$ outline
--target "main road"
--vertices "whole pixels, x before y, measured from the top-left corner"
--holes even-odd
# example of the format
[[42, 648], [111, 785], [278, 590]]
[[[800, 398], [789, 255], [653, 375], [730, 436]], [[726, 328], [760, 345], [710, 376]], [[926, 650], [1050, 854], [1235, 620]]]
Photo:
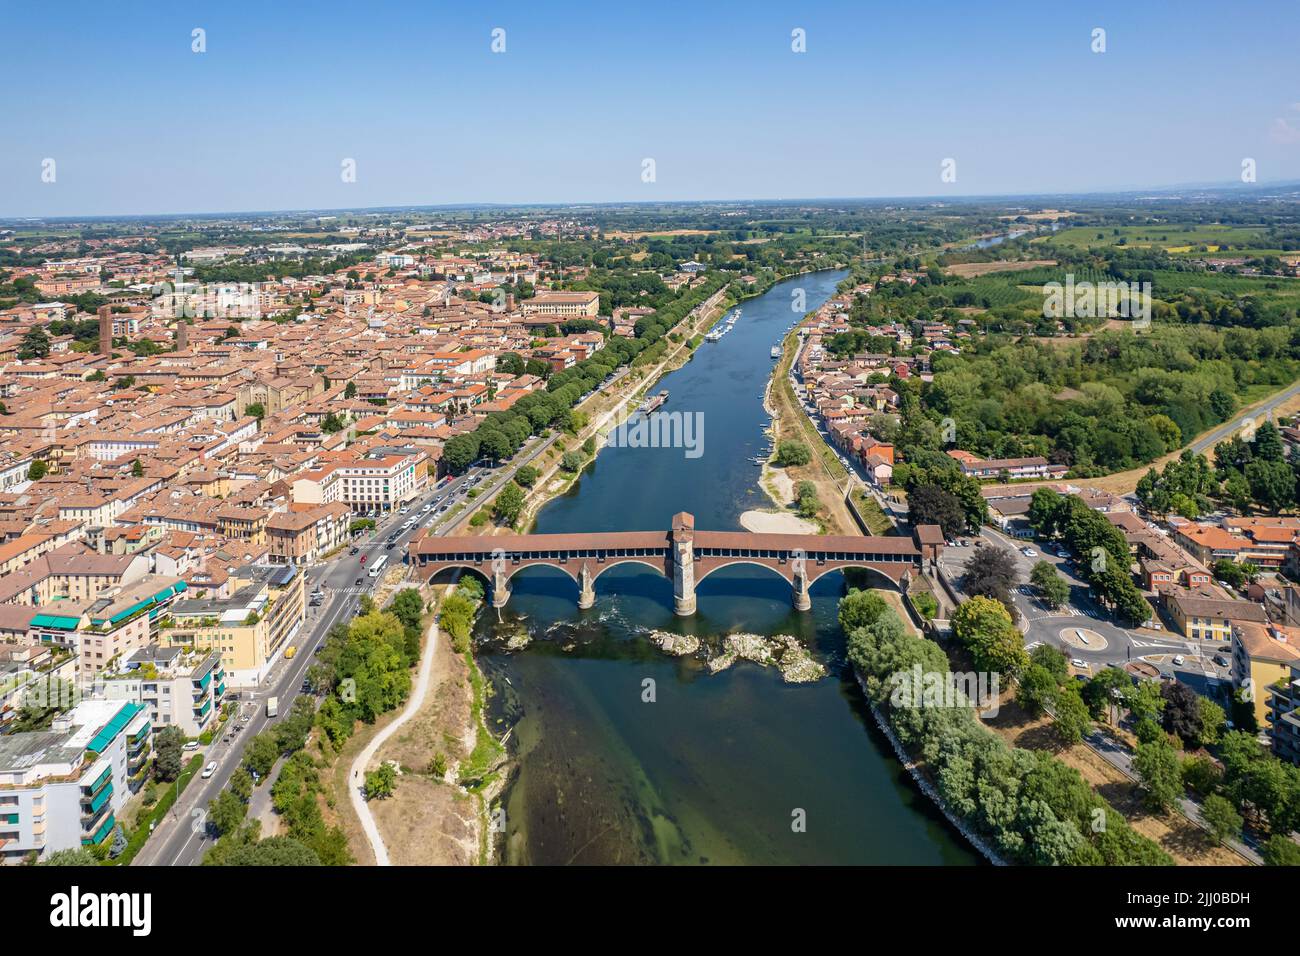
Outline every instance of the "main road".
[[[360, 535], [353, 544], [333, 559], [308, 569], [306, 588], [325, 593], [321, 605], [310, 608], [300, 634], [285, 641], [303, 650], [291, 660], [279, 659], [256, 689], [238, 689], [238, 714], [228, 721], [223, 735], [202, 753], [205, 766], [212, 761], [218, 765], [210, 778], [196, 777], [132, 863], [136, 865], [197, 865], [214, 841], [205, 821], [206, 806], [220, 793], [240, 765], [246, 742], [275, 721], [265, 715], [265, 698], [278, 697], [279, 713], [286, 713], [303, 689], [303, 682], [318, 647], [335, 624], [355, 616], [362, 594], [370, 594], [378, 580], [367, 573], [380, 555], [387, 555], [392, 563], [404, 561], [408, 540], [421, 533], [448, 534], [461, 527], [471, 512], [469, 492], [478, 488], [474, 503], [486, 502], [525, 465], [533, 462], [561, 437], [558, 431], [545, 438], [531, 437], [511, 462], [497, 469], [476, 465], [459, 476], [438, 482], [415, 500], [381, 520], [372, 533]], [[626, 365], [609, 377], [595, 392], [613, 389], [630, 370]]]
[[[204, 765], [213, 761], [218, 765], [211, 778], [196, 777], [133, 862], [137, 865], [196, 865], [214, 842], [203, 817], [207, 806], [227, 784], [240, 763], [247, 741], [274, 722], [265, 712], [265, 699], [274, 696], [279, 698], [279, 714], [285, 714], [302, 691], [305, 674], [315, 657], [315, 650], [336, 623], [349, 620], [357, 612], [362, 594], [370, 593], [377, 581], [366, 570], [378, 555], [387, 554], [399, 561], [404, 557], [406, 541], [425, 528], [441, 534], [450, 523], [451, 510], [440, 513], [434, 509], [450, 501], [463, 500], [468, 490], [479, 483], [485, 470], [477, 467], [450, 481], [444, 481], [408, 504], [408, 515], [398, 512], [383, 520], [370, 538], [356, 542], [357, 554], [346, 548], [334, 559], [308, 569], [306, 587], [309, 592], [318, 588], [325, 594], [320, 606], [310, 609], [298, 636], [285, 640], [302, 651], [290, 660], [278, 659], [257, 689], [237, 688], [239, 715], [228, 720], [224, 734], [203, 752]], [[420, 520], [403, 531], [402, 526], [417, 514]], [[394, 542], [391, 550], [386, 546], [390, 536]]]

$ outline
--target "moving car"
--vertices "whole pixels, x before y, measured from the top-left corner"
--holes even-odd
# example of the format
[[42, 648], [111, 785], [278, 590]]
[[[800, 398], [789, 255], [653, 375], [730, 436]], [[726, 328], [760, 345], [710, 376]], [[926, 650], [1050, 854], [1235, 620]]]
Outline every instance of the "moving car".
[[1022, 548], [1022, 554], [1027, 557], [1037, 557], [1037, 552], [1033, 549], [1028, 547]]
[[207, 763], [200, 776], [204, 779], [212, 778], [217, 768], [217, 763], [214, 761]]
[[360, 548], [354, 545], [350, 548], [349, 555], [355, 555], [359, 552]]
[[1173, 664], [1176, 666], [1181, 666], [1185, 663], [1185, 659], [1183, 655], [1175, 655], [1172, 660]]

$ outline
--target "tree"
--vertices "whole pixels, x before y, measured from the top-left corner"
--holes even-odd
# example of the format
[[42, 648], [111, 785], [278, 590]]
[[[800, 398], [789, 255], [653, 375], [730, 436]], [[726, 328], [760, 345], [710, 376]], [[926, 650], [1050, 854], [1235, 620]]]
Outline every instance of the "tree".
[[525, 498], [523, 491], [517, 484], [510, 482], [495, 498], [492, 505], [492, 515], [494, 519], [504, 524], [512, 526], [518, 518], [523, 506]]
[[1160, 693], [1166, 702], [1162, 717], [1162, 726], [1167, 732], [1178, 736], [1186, 743], [1190, 744], [1198, 741], [1203, 728], [1199, 697], [1189, 686], [1177, 681], [1173, 681], [1164, 685]]
[[561, 459], [560, 468], [564, 471], [571, 473], [575, 473], [579, 471], [585, 462], [585, 460], [579, 452], [573, 451], [569, 451], [564, 453]]
[[1070, 593], [1069, 583], [1062, 577], [1051, 563], [1041, 559], [1034, 566], [1031, 572], [1030, 581], [1038, 590], [1044, 602], [1051, 608], [1058, 608], [1063, 606], [1068, 600]]
[[155, 736], [154, 743], [155, 763], [154, 772], [158, 780], [165, 782], [172, 782], [178, 779], [182, 770], [184, 737], [180, 729], [174, 725], [162, 728]]
[[374, 799], [385, 799], [393, 795], [396, 784], [396, 772], [391, 762], [385, 762], [377, 769], [366, 773], [364, 783], [364, 793], [367, 801]]
[[81, 847], [69, 848], [55, 851], [49, 854], [45, 860], [38, 862], [38, 866], [100, 866], [100, 860], [87, 847]]
[[34, 358], [43, 359], [48, 357], [51, 349], [49, 337], [43, 326], [34, 326], [23, 338], [20, 343], [18, 357], [23, 360]]
[[260, 422], [264, 418], [266, 413], [263, 403], [252, 403], [245, 407], [245, 414], [255, 418]]
[[971, 595], [992, 598], [1011, 608], [1011, 590], [1018, 584], [1019, 576], [1015, 559], [1008, 550], [990, 546], [981, 546], [976, 548], [973, 556], [967, 565], [962, 588]]
[[356, 397], [357, 393], [357, 387], [354, 381], [349, 381], [346, 385], [344, 391], [344, 399], [352, 399]]
[[785, 467], [807, 465], [811, 460], [811, 453], [806, 444], [792, 439], [781, 440], [778, 446], [775, 462], [778, 466]]
[[1211, 567], [1216, 578], [1234, 587], [1239, 587], [1246, 581], [1246, 576], [1241, 566], [1237, 563], [1229, 559], [1218, 559]]
[[1205, 797], [1201, 807], [1201, 814], [1215, 841], [1221, 843], [1230, 838], [1234, 839], [1240, 836], [1244, 821], [1229, 799], [1213, 793]]
[[138, 458], [133, 461], [131, 472], [133, 477], [140, 478], [144, 476], [144, 468], [141, 460]]
[[1005, 606], [991, 598], [976, 596], [959, 606], [953, 617], [953, 630], [956, 637], [971, 651], [976, 667], [980, 670], [1015, 675], [1021, 672], [1028, 663], [1028, 657], [1023, 646], [1023, 637], [1012, 621]]
[[872, 591], [853, 588], [839, 602], [838, 620], [841, 628], [847, 635], [858, 629], [872, 625], [885, 613], [890, 610], [887, 602], [879, 595]]
[[1211, 746], [1218, 743], [1227, 720], [1225, 711], [1219, 704], [1207, 697], [1198, 696], [1198, 703], [1201, 725], [1198, 741], [1202, 746]]
[[1254, 500], [1274, 514], [1294, 500], [1296, 491], [1296, 477], [1290, 465], [1283, 461], [1256, 460], [1246, 464], [1245, 477], [1250, 487], [1251, 495]]
[[1267, 866], [1300, 866], [1300, 846], [1287, 836], [1280, 834], [1274, 834], [1263, 845], [1261, 854]]
[[290, 837], [277, 836], [232, 849], [217, 865], [246, 867], [251, 866], [321, 866], [320, 859], [314, 851], [299, 841]]
[[1059, 649], [1047, 644], [1039, 644], [1030, 654], [1030, 663], [1045, 668], [1058, 685], [1064, 683], [1069, 677], [1069, 662], [1067, 656]]
[[918, 485], [908, 493], [909, 519], [913, 526], [928, 524], [940, 526], [946, 538], [952, 538], [967, 531], [967, 518], [966, 511], [956, 496], [934, 484]]
[[1060, 741], [1067, 746], [1079, 743], [1092, 729], [1089, 712], [1075, 684], [1071, 683], [1062, 688], [1055, 701], [1055, 716], [1053, 722], [1053, 730]]
[[242, 801], [246, 803], [251, 799], [254, 784], [251, 775], [245, 767], [241, 766], [233, 772], [229, 785], [232, 792]]
[[498, 462], [511, 456], [514, 450], [510, 437], [504, 432], [498, 429], [490, 429], [483, 432], [480, 441], [480, 454], [490, 459], [494, 462]]
[[444, 444], [442, 460], [451, 474], [458, 474], [462, 472], [474, 461], [479, 457], [479, 449], [480, 441], [475, 433], [462, 433], [451, 438]]
[[343, 420], [337, 413], [331, 412], [321, 421], [320, 427], [323, 433], [328, 434], [333, 434], [343, 430], [346, 426]]
[[1181, 769], [1176, 751], [1166, 740], [1160, 740], [1138, 744], [1132, 766], [1138, 775], [1144, 789], [1146, 802], [1152, 810], [1163, 813], [1173, 806], [1182, 793]]
[[1182, 778], [1185, 787], [1195, 794], [1203, 798], [1215, 792], [1221, 781], [1223, 776], [1222, 772], [1217, 765], [1211, 758], [1204, 756], [1195, 756], [1185, 761], [1182, 765]]
[[220, 836], [235, 831], [243, 821], [247, 813], [247, 805], [230, 790], [226, 789], [221, 791], [215, 799], [209, 804], [207, 820]]
[[530, 465], [524, 465], [517, 469], [514, 479], [515, 483], [524, 488], [529, 488], [533, 486], [539, 476], [537, 469]]
[[48, 466], [44, 461], [38, 460], [33, 460], [27, 471], [27, 479], [30, 481], [38, 481], [47, 475], [49, 470]]
[[1055, 702], [1059, 685], [1051, 672], [1039, 664], [1031, 663], [1021, 675], [1018, 680], [1015, 700], [1018, 706], [1034, 717], [1044, 713], [1045, 708]]
[[1094, 719], [1108, 721], [1111, 707], [1119, 702], [1123, 695], [1132, 685], [1132, 678], [1120, 668], [1105, 668], [1089, 680], [1080, 692]]

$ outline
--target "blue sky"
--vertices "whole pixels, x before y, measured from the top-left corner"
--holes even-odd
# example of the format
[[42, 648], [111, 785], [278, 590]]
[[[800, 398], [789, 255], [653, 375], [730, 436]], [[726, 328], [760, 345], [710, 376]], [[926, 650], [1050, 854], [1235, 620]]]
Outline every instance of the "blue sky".
[[[110, 215], [475, 202], [548, 202], [959, 195], [1086, 191], [1237, 180], [1244, 156], [1257, 160], [1259, 182], [1300, 179], [1300, 8], [1294, 2], [885, 3], [873, 2], [576, 3], [294, 2], [122, 3], [3, 4], [5, 136], [0, 137], [0, 216]], [[207, 53], [191, 53], [191, 30], [206, 29]], [[940, 182], [940, 163], [955, 158], [957, 182]], [[1093, 28], [1106, 29], [1106, 53], [1090, 51]], [[491, 30], [505, 29], [506, 53], [491, 53]], [[807, 53], [790, 51], [794, 28], [806, 30]], [[340, 180], [343, 159], [356, 160], [356, 182]], [[56, 182], [40, 181], [45, 158], [56, 161]], [[655, 183], [641, 182], [644, 158], [655, 159]]]

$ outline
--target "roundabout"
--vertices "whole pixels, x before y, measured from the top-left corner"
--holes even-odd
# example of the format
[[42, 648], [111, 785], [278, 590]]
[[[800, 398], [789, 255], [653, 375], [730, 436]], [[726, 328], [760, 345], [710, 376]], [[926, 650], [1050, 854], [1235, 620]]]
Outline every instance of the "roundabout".
[[1075, 627], [1065, 627], [1059, 631], [1058, 637], [1063, 645], [1080, 650], [1095, 652], [1104, 651], [1108, 646], [1108, 641], [1102, 634], [1095, 630], [1089, 628]]

